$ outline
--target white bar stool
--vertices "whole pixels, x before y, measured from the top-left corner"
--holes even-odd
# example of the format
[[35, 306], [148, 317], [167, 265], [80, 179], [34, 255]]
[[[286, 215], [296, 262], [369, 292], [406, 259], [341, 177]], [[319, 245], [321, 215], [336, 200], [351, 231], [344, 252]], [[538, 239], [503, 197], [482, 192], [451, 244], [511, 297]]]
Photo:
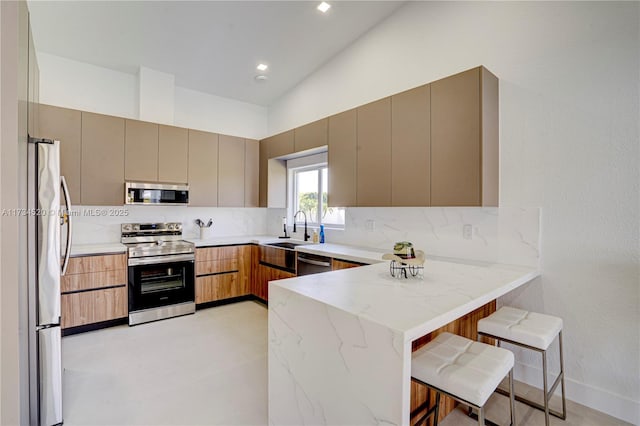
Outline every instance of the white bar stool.
[[[563, 323], [561, 318], [527, 311], [510, 307], [503, 307], [492, 314], [478, 321], [478, 337], [482, 336], [497, 339], [498, 343], [502, 341], [542, 353], [543, 377], [543, 395], [544, 404], [542, 405], [518, 395], [514, 396], [517, 400], [545, 412], [545, 425], [549, 426], [549, 413], [563, 420], [566, 420], [566, 408], [564, 374], [563, 357], [562, 332]], [[560, 371], [553, 385], [548, 390], [547, 377], [547, 362], [546, 351], [558, 335]], [[561, 382], [562, 406], [562, 413], [549, 409], [549, 400], [557, 387]], [[504, 390], [497, 388], [497, 392], [507, 394]]]
[[[415, 424], [420, 424], [428, 419], [431, 415], [435, 415], [434, 426], [438, 424], [438, 410], [440, 394], [444, 394], [470, 407], [478, 410], [478, 425], [485, 425], [484, 412], [484, 405], [504, 377], [508, 375], [511, 392], [510, 401], [511, 425], [515, 426], [515, 403], [513, 391], [513, 374], [514, 358], [513, 353], [507, 350], [468, 339], [460, 336], [445, 332], [439, 335], [433, 340], [412, 354], [412, 379], [436, 391], [436, 404]], [[487, 424], [496, 425], [488, 420]]]

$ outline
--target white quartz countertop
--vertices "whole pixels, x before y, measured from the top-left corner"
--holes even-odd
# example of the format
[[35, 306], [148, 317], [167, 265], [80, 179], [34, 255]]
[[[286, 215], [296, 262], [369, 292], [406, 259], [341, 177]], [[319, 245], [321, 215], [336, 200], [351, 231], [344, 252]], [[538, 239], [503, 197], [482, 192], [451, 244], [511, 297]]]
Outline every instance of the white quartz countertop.
[[126, 253], [126, 245], [119, 243], [103, 243], [99, 244], [72, 244], [70, 256], [72, 257], [92, 255], [112, 254], [117, 253]]
[[296, 247], [297, 251], [351, 261], [368, 264], [383, 262], [382, 258], [383, 252], [372, 249], [362, 248], [344, 245], [324, 243], [322, 244], [317, 244], [303, 245]]
[[357, 316], [385, 326], [402, 334], [405, 342], [409, 342], [451, 322], [537, 277], [539, 273], [537, 269], [511, 265], [452, 262], [426, 259], [423, 278], [392, 278], [389, 272], [389, 261], [361, 267], [293, 278], [271, 282], [276, 285]]
[[[251, 235], [247, 236], [237, 236], [217, 237], [203, 240], [199, 239], [187, 238], [184, 240], [194, 243], [196, 247], [209, 247], [229, 245], [254, 244], [264, 244], [278, 242], [285, 242], [302, 243], [296, 249], [297, 251], [320, 255], [351, 261], [368, 264], [381, 262], [382, 251], [375, 251], [375, 249], [369, 249], [337, 244], [315, 244], [293, 239], [280, 239], [276, 236], [270, 235]], [[97, 255], [101, 254], [120, 253], [126, 253], [126, 246], [120, 243], [101, 243], [97, 244], [72, 244], [71, 256]]]

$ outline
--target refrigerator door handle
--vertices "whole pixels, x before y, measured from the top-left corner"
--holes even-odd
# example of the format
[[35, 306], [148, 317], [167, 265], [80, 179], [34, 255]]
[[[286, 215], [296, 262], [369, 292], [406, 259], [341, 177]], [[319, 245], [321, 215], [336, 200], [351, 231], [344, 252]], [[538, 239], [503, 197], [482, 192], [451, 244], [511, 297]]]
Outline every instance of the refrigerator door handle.
[[72, 238], [72, 216], [70, 215], [71, 211], [71, 203], [70, 196], [68, 188], [65, 177], [61, 175], [60, 177], [61, 181], [61, 184], [65, 201], [66, 211], [62, 215], [62, 221], [66, 222], [67, 226], [66, 239], [66, 247], [63, 264], [61, 268], [61, 275], [65, 275], [68, 266], [70, 255], [71, 246]]

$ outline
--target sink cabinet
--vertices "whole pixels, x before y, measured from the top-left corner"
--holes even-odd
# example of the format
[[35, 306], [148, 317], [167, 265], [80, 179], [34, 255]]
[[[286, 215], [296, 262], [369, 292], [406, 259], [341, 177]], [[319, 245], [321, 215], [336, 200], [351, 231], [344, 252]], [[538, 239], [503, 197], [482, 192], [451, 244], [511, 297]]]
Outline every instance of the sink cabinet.
[[337, 270], [353, 268], [357, 267], [364, 266], [364, 264], [356, 262], [349, 261], [338, 259], [333, 258], [331, 262], [331, 269], [333, 270]]
[[268, 293], [269, 281], [277, 280], [295, 277], [296, 274], [288, 272], [261, 264], [257, 264], [256, 282], [254, 288], [254, 295], [263, 300], [268, 302]]

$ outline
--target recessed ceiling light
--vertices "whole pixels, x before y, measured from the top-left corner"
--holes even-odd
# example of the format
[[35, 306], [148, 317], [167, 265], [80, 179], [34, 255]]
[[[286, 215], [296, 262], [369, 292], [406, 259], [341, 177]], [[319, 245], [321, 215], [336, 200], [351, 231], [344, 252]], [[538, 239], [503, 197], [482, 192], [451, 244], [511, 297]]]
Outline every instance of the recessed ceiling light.
[[268, 80], [268, 77], [265, 75], [257, 75], [254, 77], [256, 81], [260, 82], [264, 82]]
[[318, 5], [317, 8], [319, 10], [324, 13], [325, 13], [330, 9], [331, 5], [324, 1]]
[[261, 63], [257, 66], [257, 68], [259, 71], [263, 71], [267, 70], [268, 66], [268, 65]]

